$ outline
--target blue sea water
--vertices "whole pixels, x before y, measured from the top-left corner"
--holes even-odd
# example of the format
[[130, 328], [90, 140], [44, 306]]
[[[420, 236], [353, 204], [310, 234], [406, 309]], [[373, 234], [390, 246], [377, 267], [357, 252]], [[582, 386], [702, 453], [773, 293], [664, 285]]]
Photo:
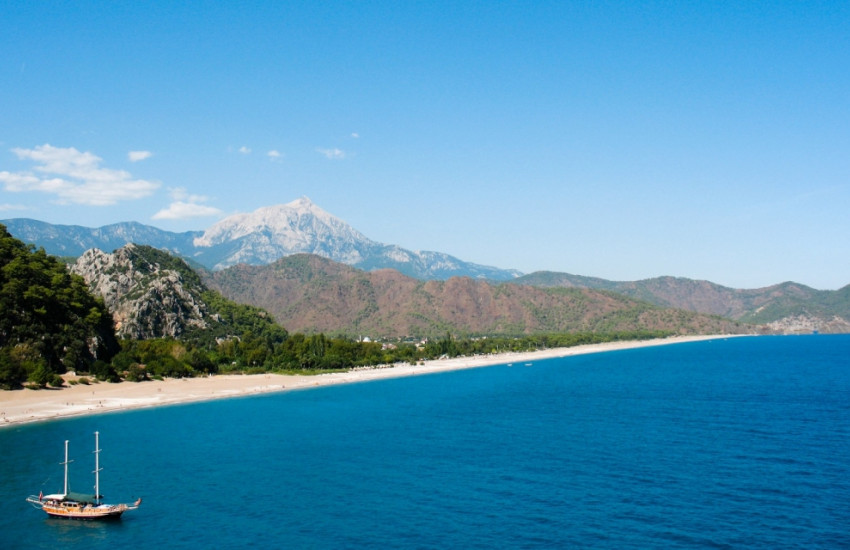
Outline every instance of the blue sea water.
[[[850, 336], [811, 336], [738, 338], [581, 356], [291, 392], [88, 417], [1, 429], [0, 439], [0, 548], [19, 548], [359, 548], [850, 548]], [[142, 507], [114, 523], [88, 523], [49, 519], [23, 501], [28, 494], [55, 492], [61, 488], [63, 440], [71, 440], [73, 488], [85, 492], [91, 485], [93, 431], [101, 432], [101, 488], [111, 502], [145, 498]]]

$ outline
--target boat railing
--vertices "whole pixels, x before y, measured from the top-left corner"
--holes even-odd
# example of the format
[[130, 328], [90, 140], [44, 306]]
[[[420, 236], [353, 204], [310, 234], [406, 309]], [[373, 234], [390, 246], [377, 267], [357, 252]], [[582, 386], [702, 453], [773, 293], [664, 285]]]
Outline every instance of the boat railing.
[[36, 495], [29, 495], [26, 499], [27, 502], [31, 504], [35, 507], [42, 507], [44, 503], [43, 499]]

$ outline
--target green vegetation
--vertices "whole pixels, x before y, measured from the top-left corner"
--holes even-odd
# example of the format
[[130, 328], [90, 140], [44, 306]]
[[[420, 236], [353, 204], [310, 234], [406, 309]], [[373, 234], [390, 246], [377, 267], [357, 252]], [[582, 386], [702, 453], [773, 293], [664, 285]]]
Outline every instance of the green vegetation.
[[96, 359], [109, 360], [117, 349], [111, 318], [102, 301], [92, 296], [82, 278], [70, 274], [64, 264], [41, 249], [36, 250], [11, 237], [4, 226], [0, 225], [0, 388], [19, 387], [25, 380], [38, 387], [61, 384], [58, 375], [70, 370], [87, 370]]
[[139, 381], [166, 377], [186, 377], [226, 372], [315, 372], [404, 362], [415, 363], [426, 359], [552, 348], [618, 340], [663, 337], [669, 333], [657, 331], [616, 331], [616, 322], [609, 321], [611, 330], [515, 337], [458, 337], [446, 332], [442, 338], [418, 341], [372, 342], [320, 335], [290, 334], [260, 308], [237, 304], [208, 289], [197, 274], [182, 260], [150, 247], [135, 247], [136, 267], [145, 275], [155, 276], [152, 266], [179, 272], [185, 285], [196, 290], [211, 314], [209, 328], [190, 328], [179, 339], [115, 340], [112, 318], [101, 300], [92, 296], [81, 276], [71, 275], [62, 261], [13, 239], [0, 224], [0, 388], [12, 389], [28, 383], [31, 387], [60, 386], [63, 382], [61, 375], [71, 370], [88, 375], [76, 381], [87, 385], [91, 378], [108, 382]]
[[[111, 366], [116, 374], [127, 380], [138, 381], [168, 377], [187, 377], [217, 373], [312, 372], [348, 370], [357, 367], [382, 365], [399, 362], [416, 363], [422, 360], [507, 352], [518, 352], [626, 340], [637, 340], [666, 337], [672, 334], [661, 331], [626, 331], [624, 332], [551, 334], [515, 337], [456, 338], [448, 333], [443, 337], [429, 341], [388, 343], [364, 342], [343, 338], [329, 338], [322, 334], [291, 334], [281, 339], [265, 334], [243, 333], [241, 338], [234, 338], [222, 341], [210, 348], [202, 348], [186, 341], [169, 339], [122, 341], [122, 350], [115, 356]], [[107, 373], [93, 373], [101, 380]]]
[[767, 304], [743, 316], [741, 320], [751, 323], [767, 323], [792, 316], [814, 316], [828, 319], [836, 316], [850, 319], [850, 284], [836, 291], [823, 291], [811, 289], [805, 287], [801, 290], [800, 286], [793, 283], [784, 283], [777, 286], [777, 290], [783, 294]]
[[449, 335], [426, 346], [424, 350], [424, 358], [433, 359], [445, 355], [450, 357], [507, 352], [519, 352], [621, 341], [644, 340], [671, 336], [672, 333], [664, 331], [635, 330], [603, 333], [595, 332], [560, 333], [533, 335], [513, 338], [507, 337], [494, 337], [454, 339]]

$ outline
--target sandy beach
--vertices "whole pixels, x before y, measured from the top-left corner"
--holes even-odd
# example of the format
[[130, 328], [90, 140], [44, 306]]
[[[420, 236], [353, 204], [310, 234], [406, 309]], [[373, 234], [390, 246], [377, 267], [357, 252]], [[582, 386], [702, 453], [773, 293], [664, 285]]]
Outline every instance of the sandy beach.
[[698, 341], [730, 338], [729, 336], [688, 336], [640, 341], [615, 342], [519, 353], [508, 353], [428, 361], [418, 365], [402, 364], [380, 367], [359, 368], [347, 372], [306, 375], [263, 374], [253, 375], [222, 375], [183, 379], [166, 379], [161, 381], [79, 384], [58, 389], [0, 391], [0, 427], [32, 422], [37, 422], [88, 414], [96, 414], [140, 408], [301, 389], [398, 377], [436, 373], [468, 368], [507, 364], [527, 363], [545, 359], [592, 353]]

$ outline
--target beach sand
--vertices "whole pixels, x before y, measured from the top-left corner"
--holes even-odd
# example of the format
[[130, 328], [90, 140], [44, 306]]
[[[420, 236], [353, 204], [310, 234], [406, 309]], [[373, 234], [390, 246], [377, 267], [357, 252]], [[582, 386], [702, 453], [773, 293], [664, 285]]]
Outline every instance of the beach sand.
[[550, 358], [697, 341], [729, 338], [724, 336], [688, 336], [649, 340], [615, 342], [519, 353], [505, 353], [429, 361], [416, 365], [398, 363], [392, 366], [360, 368], [346, 372], [305, 375], [264, 374], [250, 375], [219, 375], [195, 378], [167, 379], [160, 381], [79, 384], [56, 389], [0, 391], [0, 427], [76, 416], [231, 397], [308, 388], [397, 377], [435, 373], [461, 369], [515, 363], [527, 363]]

